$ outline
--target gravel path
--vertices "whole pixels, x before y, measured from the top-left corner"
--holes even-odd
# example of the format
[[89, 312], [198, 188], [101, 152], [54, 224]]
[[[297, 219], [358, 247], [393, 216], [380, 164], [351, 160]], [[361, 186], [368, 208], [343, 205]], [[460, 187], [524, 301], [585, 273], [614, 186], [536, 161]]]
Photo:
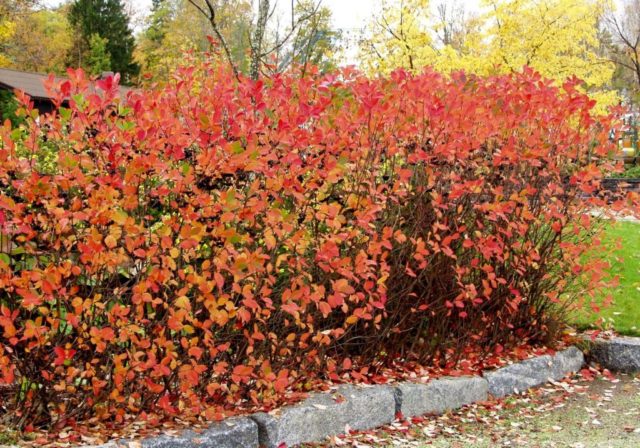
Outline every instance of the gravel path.
[[[575, 393], [554, 407], [552, 403], [559, 397], [553, 393], [546, 398], [550, 401], [541, 405], [537, 400], [513, 400], [513, 407], [502, 412], [486, 411], [488, 422], [463, 422], [459, 425], [455, 434], [426, 441], [420, 446], [453, 447], [492, 447], [497, 446], [510, 447], [514, 446], [531, 447], [570, 447], [575, 448], [598, 447], [640, 447], [640, 379], [620, 375], [616, 383], [601, 379], [588, 384], [584, 390]], [[536, 406], [541, 411], [536, 413]]]
[[559, 447], [582, 448], [600, 447], [625, 448], [640, 447], [640, 376], [618, 375], [595, 379], [580, 377], [573, 380], [555, 384], [518, 397], [476, 405], [443, 416], [426, 418], [412, 423], [398, 423], [381, 430], [353, 435], [347, 438], [336, 438], [330, 443], [315, 446], [331, 447], [338, 446], [351, 446], [361, 448], [396, 447], [482, 448], [499, 447]]

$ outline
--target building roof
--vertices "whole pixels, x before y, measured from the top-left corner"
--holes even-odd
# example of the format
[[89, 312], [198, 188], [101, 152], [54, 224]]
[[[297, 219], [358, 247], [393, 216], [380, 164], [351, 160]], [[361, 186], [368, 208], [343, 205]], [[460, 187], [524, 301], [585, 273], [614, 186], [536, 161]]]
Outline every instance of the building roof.
[[[32, 98], [50, 100], [53, 98], [47, 92], [44, 86], [44, 82], [48, 79], [48, 75], [30, 72], [19, 71], [11, 69], [0, 68], [0, 88], [4, 88], [12, 90], [16, 89], [23, 91]], [[129, 89], [120, 85], [120, 92], [123, 97]], [[61, 77], [55, 77], [56, 82], [62, 82], [67, 78]]]

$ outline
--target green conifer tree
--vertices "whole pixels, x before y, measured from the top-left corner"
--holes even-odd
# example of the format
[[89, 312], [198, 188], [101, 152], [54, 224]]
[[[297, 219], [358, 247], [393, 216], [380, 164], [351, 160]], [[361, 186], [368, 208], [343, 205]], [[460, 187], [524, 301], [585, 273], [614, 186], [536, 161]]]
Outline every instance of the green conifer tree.
[[105, 45], [109, 58], [111, 70], [120, 73], [124, 83], [131, 83], [139, 71], [139, 66], [133, 60], [133, 54], [135, 42], [129, 23], [129, 19], [124, 10], [124, 6], [121, 0], [76, 0], [72, 3], [69, 13], [69, 20], [77, 35], [77, 41], [74, 49], [71, 53], [71, 61], [76, 65], [85, 67], [91, 70], [88, 59], [91, 52], [91, 42], [92, 36], [97, 35], [102, 39], [106, 40]]

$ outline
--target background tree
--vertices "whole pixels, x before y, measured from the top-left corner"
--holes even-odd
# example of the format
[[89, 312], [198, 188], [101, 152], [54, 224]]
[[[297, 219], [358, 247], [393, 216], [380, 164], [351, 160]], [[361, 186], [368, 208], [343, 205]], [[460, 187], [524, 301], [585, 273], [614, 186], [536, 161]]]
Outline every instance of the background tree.
[[604, 17], [605, 30], [608, 38], [606, 40], [609, 56], [617, 67], [614, 80], [618, 87], [625, 91], [627, 98], [635, 102], [640, 101], [640, 0], [626, 0], [618, 11], [610, 6]]
[[92, 75], [99, 75], [104, 72], [111, 70], [111, 58], [107, 49], [108, 39], [102, 38], [99, 34], [95, 33], [89, 38], [89, 51], [87, 57], [87, 67], [89, 68]]
[[156, 71], [161, 62], [164, 40], [168, 30], [169, 25], [172, 19], [173, 8], [171, 3], [166, 0], [153, 0], [151, 10], [147, 19], [146, 28], [139, 38], [137, 44], [135, 57], [140, 63], [144, 71]]
[[460, 46], [467, 34], [468, 14], [463, 5], [459, 0], [454, 0], [450, 1], [442, 1], [436, 5], [436, 20], [435, 33], [440, 44], [444, 46]]
[[[275, 3], [270, 0], [258, 0], [247, 35], [248, 39], [248, 54], [249, 76], [253, 79], [258, 79], [261, 73], [268, 73], [281, 70], [305, 54], [310, 54], [307, 50], [295, 46], [295, 37], [300, 37], [299, 44], [304, 43], [315, 46], [318, 42], [316, 33], [315, 38], [305, 37], [298, 32], [305, 27], [312, 29], [327, 25], [330, 15], [330, 10], [321, 8], [320, 2], [306, 1], [300, 1], [292, 2], [291, 14], [284, 27], [279, 27], [280, 23], [275, 20]], [[237, 76], [242, 68], [232, 51], [232, 43], [237, 37], [231, 36], [224, 31], [221, 20], [221, 12], [228, 1], [216, 0], [187, 0], [209, 23], [214, 39], [218, 42], [226, 59]], [[324, 43], [331, 42], [331, 39], [325, 39]], [[281, 57], [288, 53], [290, 57]], [[297, 57], [291, 57], [295, 53]]]
[[[136, 53], [136, 58], [142, 66], [144, 71], [153, 81], [165, 79], [167, 74], [183, 61], [185, 53], [190, 52], [196, 57], [202, 56], [211, 50], [211, 43], [207, 36], [213, 34], [209, 20], [187, 0], [156, 0], [152, 5], [152, 10], [146, 21], [146, 27], [139, 37]], [[249, 0], [218, 0], [216, 4], [216, 25], [223, 36], [226, 36], [226, 41], [231, 57], [239, 71], [248, 71], [248, 61], [249, 35], [251, 28], [252, 8]], [[224, 62], [228, 62], [228, 56], [223, 55]]]
[[10, 64], [10, 60], [7, 55], [6, 44], [10, 39], [13, 35], [15, 31], [15, 23], [7, 17], [3, 16], [0, 20], [0, 46], [2, 46], [2, 50], [0, 53], [0, 66], [5, 66]]
[[367, 35], [363, 40], [361, 44], [360, 58], [367, 71], [387, 73], [399, 67], [414, 71], [418, 70], [424, 66], [433, 64], [437, 55], [431, 31], [426, 22], [431, 16], [429, 0], [401, 0], [397, 2], [389, 0], [383, 0], [381, 10], [372, 20], [367, 29]]
[[28, 14], [38, 4], [36, 0], [0, 0], [0, 67], [10, 65], [12, 60], [8, 54], [8, 50], [11, 46], [11, 39], [14, 35], [16, 28], [16, 20], [20, 19], [24, 14]]
[[292, 63], [301, 66], [303, 77], [308, 66], [313, 65], [325, 72], [336, 67], [334, 53], [342, 34], [339, 30], [333, 30], [331, 26], [331, 10], [324, 6], [318, 7], [313, 0], [301, 0], [295, 6], [295, 13], [300, 17], [308, 16], [307, 24], [298, 28], [294, 38], [281, 57], [278, 51], [279, 70], [283, 69]]
[[70, 7], [69, 20], [77, 36], [75, 44], [69, 58], [73, 65], [89, 68], [88, 63], [88, 55], [91, 50], [91, 37], [96, 35], [105, 40], [106, 52], [109, 56], [111, 69], [120, 73], [124, 82], [131, 83], [139, 71], [139, 65], [133, 61], [133, 54], [135, 41], [129, 23], [129, 19], [124, 10], [124, 5], [121, 0], [75, 0]]
[[519, 71], [524, 64], [530, 66], [541, 72], [545, 76], [561, 80], [574, 74], [590, 85], [600, 86], [609, 80], [614, 68], [598, 55], [598, 21], [603, 11], [603, 2], [588, 0], [490, 0], [486, 2], [492, 10], [487, 16], [487, 21], [490, 26], [486, 36], [491, 39], [488, 49], [487, 70], [510, 71]]
[[[64, 56], [70, 45], [71, 41], [69, 26], [62, 8], [48, 10], [44, 8], [35, 1], [25, 0], [16, 1], [12, 0], [0, 0], [0, 66], [20, 70], [47, 73], [51, 72], [60, 73], [65, 70]], [[9, 120], [14, 127], [23, 122], [23, 118], [16, 115], [18, 104], [13, 93], [8, 91], [1, 91], [0, 96], [0, 123]]]
[[6, 65], [14, 69], [46, 73], [64, 73], [66, 66], [66, 56], [72, 45], [71, 29], [66, 16], [66, 11], [63, 7], [51, 10], [43, 9], [33, 9], [16, 16], [14, 31], [11, 37], [6, 40], [5, 55], [8, 60]]
[[477, 17], [466, 16], [461, 12], [440, 7], [435, 15], [428, 0], [402, 0], [398, 2], [386, 1], [380, 13], [372, 22], [361, 47], [362, 64], [367, 70], [387, 73], [398, 66], [419, 72], [426, 64], [444, 72], [462, 69], [484, 75], [520, 71], [526, 64], [547, 77], [561, 81], [573, 75], [585, 81], [583, 87], [604, 104], [616, 102], [616, 94], [609, 89], [615, 67], [599, 54], [599, 19], [604, 9], [603, 1], [596, 0], [484, 0], [484, 13]]

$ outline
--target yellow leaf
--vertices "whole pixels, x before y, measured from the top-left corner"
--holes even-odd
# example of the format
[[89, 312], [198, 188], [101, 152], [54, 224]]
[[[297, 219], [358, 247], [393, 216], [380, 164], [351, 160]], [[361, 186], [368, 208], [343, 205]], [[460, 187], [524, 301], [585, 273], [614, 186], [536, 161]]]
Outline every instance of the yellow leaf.
[[345, 319], [346, 324], [350, 325], [354, 324], [358, 321], [358, 317], [357, 317], [353, 315], [348, 317], [347, 316], [346, 321]]
[[159, 226], [157, 230], [156, 231], [159, 236], [164, 237], [169, 236], [171, 235], [171, 231], [170, 227], [167, 226], [163, 224], [164, 225]]
[[352, 294], [355, 292], [354, 288], [350, 285], [347, 279], [340, 279], [336, 281], [333, 283], [334, 291], [340, 293], [348, 295]]
[[276, 240], [274, 236], [273, 232], [269, 227], [264, 233], [264, 237], [265, 243], [268, 249], [271, 250], [276, 247]]
[[107, 236], [104, 241], [106, 246], [110, 249], [112, 249], [116, 247], [117, 245], [117, 241], [114, 236], [110, 234], [110, 235]]
[[175, 303], [174, 303], [177, 308], [184, 309], [190, 309], [190, 301], [188, 297], [184, 296], [181, 296], [176, 299]]
[[125, 224], [128, 217], [127, 213], [121, 210], [116, 210], [112, 212], [111, 218], [116, 224], [123, 225]]

